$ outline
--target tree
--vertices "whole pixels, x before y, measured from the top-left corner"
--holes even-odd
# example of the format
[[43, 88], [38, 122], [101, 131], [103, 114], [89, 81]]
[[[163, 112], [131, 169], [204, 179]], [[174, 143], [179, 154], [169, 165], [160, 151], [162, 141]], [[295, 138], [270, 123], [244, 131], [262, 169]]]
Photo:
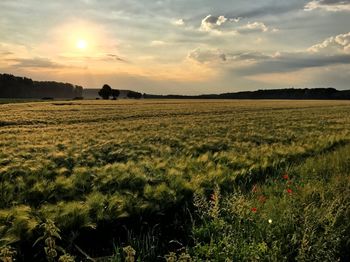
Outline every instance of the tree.
[[75, 91], [75, 97], [83, 97], [83, 87], [81, 86], [76, 85], [75, 88], [74, 93]]
[[129, 98], [133, 98], [138, 99], [142, 98], [142, 94], [138, 92], [133, 91], [129, 91], [127, 94], [128, 99]]
[[112, 94], [112, 90], [110, 86], [106, 84], [105, 84], [99, 92], [98, 91], [99, 96], [103, 97], [102, 98], [107, 100]]
[[79, 86], [75, 86], [71, 84], [67, 83], [63, 83], [51, 81], [34, 81], [31, 79], [24, 77], [18, 77], [8, 74], [0, 74], [0, 98], [43, 98], [47, 97], [54, 98], [68, 98], [81, 97], [83, 88]]
[[111, 94], [113, 98], [113, 100], [116, 100], [119, 95], [120, 95], [120, 91], [116, 89], [112, 89]]

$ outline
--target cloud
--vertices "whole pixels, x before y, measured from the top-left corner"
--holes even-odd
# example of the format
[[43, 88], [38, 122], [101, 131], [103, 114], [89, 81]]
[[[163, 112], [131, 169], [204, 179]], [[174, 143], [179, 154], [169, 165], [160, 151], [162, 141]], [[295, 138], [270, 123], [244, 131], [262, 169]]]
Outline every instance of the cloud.
[[[239, 12], [238, 15], [239, 17], [248, 18], [254, 18], [267, 16], [271, 16], [282, 15], [300, 10], [305, 5], [299, 1], [295, 1], [289, 0], [291, 1], [277, 1], [279, 2], [274, 1], [273, 3], [268, 3], [266, 4], [267, 1], [259, 1], [259, 4], [255, 3], [248, 8], [244, 11]], [[229, 16], [232, 14], [225, 14]], [[237, 15], [237, 12], [234, 13]]]
[[167, 44], [163, 41], [159, 40], [155, 40], [151, 41], [151, 46], [163, 46]]
[[172, 23], [177, 26], [184, 26], [185, 24], [185, 23], [184, 19], [179, 19], [172, 22]]
[[317, 10], [317, 9], [322, 10], [334, 12], [345, 11], [350, 11], [350, 0], [312, 0], [312, 1], [306, 4], [304, 8], [304, 10], [308, 11]]
[[265, 32], [269, 31], [269, 29], [264, 23], [260, 22], [248, 22], [247, 24], [241, 27], [241, 28], [237, 31], [241, 33], [248, 32]]
[[202, 18], [200, 29], [202, 31], [221, 31], [227, 29], [231, 29], [229, 24], [236, 23], [238, 23], [239, 22], [241, 18], [240, 17], [232, 18], [228, 18], [222, 15], [220, 16], [207, 15], [203, 20]]
[[221, 64], [228, 70], [242, 76], [248, 76], [269, 74], [278, 73], [295, 72], [303, 69], [312, 68], [318, 68], [339, 65], [350, 65], [350, 32], [346, 34], [343, 34], [328, 38], [323, 42], [300, 52], [285, 52], [265, 53], [257, 51], [251, 52], [226, 52], [216, 49], [202, 49], [198, 48], [193, 50], [188, 54], [188, 58], [197, 62], [215, 67]]
[[[297, 71], [301, 69], [309, 68], [326, 67], [336, 65], [350, 65], [350, 31], [349, 33], [333, 36], [328, 38], [321, 43], [312, 46], [306, 50], [301, 52], [277, 53], [272, 56], [266, 56], [260, 55], [261, 60], [255, 59], [256, 63], [248, 67], [237, 70], [243, 74], [249, 75], [285, 72], [290, 72]], [[245, 57], [241, 55], [237, 57]]]
[[275, 28], [268, 27], [265, 23], [257, 21], [253, 22], [248, 22], [248, 23], [237, 28], [237, 32], [241, 34], [250, 33], [255, 33], [260, 32], [264, 33], [268, 32], [272, 32], [274, 33], [279, 31], [279, 29]]
[[345, 34], [338, 34], [340, 35], [330, 37], [325, 40], [321, 43], [314, 45], [308, 49], [310, 52], [315, 53], [324, 52], [329, 54], [332, 53], [350, 53], [350, 32], [349, 32]]
[[13, 67], [20, 68], [41, 68], [54, 69], [69, 68], [70, 66], [63, 65], [52, 61], [50, 59], [44, 58], [17, 58], [15, 59], [7, 59], [8, 62], [10, 62], [14, 63]]
[[114, 60], [122, 62], [128, 62], [128, 61], [122, 58], [117, 55], [113, 54], [107, 54], [107, 57], [112, 58]]
[[237, 61], [241, 61], [256, 62], [273, 58], [279, 57], [281, 54], [278, 52], [275, 53], [271, 55], [260, 52], [254, 51], [256, 52], [245, 52], [237, 53], [230, 55], [230, 58], [233, 60]]
[[200, 31], [214, 32], [221, 33], [225, 32], [226, 33], [233, 33], [235, 34], [240, 33], [240, 34], [260, 32], [275, 32], [279, 30], [274, 28], [269, 28], [265, 23], [257, 21], [253, 22], [249, 22], [243, 25], [237, 25], [242, 19], [241, 17], [233, 18], [228, 18], [224, 16], [216, 16], [208, 15], [201, 21]]
[[202, 20], [200, 29], [203, 31], [211, 31], [211, 30], [219, 28], [222, 25], [228, 20], [226, 17], [222, 16], [216, 16], [208, 15]]
[[193, 61], [195, 61], [201, 63], [223, 62], [226, 62], [227, 60], [226, 54], [221, 51], [217, 49], [209, 49], [203, 50], [199, 48], [196, 48], [188, 53], [187, 58]]
[[7, 56], [14, 55], [14, 53], [9, 51], [0, 51], [0, 54], [3, 56]]
[[191, 51], [190, 51], [187, 57], [188, 58], [195, 61], [200, 63], [204, 63], [208, 64], [220, 62], [226, 62], [229, 64], [235, 62], [257, 62], [278, 57], [281, 53], [277, 52], [271, 55], [260, 52], [255, 51], [249, 52], [225, 52], [221, 50], [217, 49], [205, 49], [197, 48]]
[[292, 72], [307, 68], [312, 68], [329, 66], [336, 65], [346, 64], [350, 64], [350, 55], [345, 54], [343, 55], [335, 55], [329, 56], [313, 54], [308, 54], [304, 52], [299, 53], [283, 53], [276, 57], [272, 57], [258, 62], [248, 67], [236, 69], [236, 71], [243, 75], [256, 75], [274, 73]]

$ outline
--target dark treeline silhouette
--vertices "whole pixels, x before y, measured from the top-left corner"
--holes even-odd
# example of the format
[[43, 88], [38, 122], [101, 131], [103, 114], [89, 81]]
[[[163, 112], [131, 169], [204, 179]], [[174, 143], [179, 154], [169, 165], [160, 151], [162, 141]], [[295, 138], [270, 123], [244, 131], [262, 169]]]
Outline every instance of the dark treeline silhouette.
[[[117, 90], [105, 85], [100, 91], [99, 95], [107, 100], [110, 96], [115, 100], [123, 91], [127, 98], [136, 98], [171, 99], [300, 99], [335, 100], [350, 99], [350, 90], [339, 91], [333, 88], [310, 88], [298, 89], [294, 88], [282, 89], [276, 89], [252, 91], [248, 91], [232, 93], [197, 95], [188, 96], [184, 95], [164, 95], [142, 94], [138, 92], [127, 90]], [[24, 77], [18, 77], [8, 74], [0, 74], [0, 98], [75, 98], [83, 96], [83, 87], [67, 83], [63, 83], [51, 81], [33, 81], [32, 79]]]
[[273, 89], [269, 90], [247, 91], [234, 93], [214, 94], [192, 96], [174, 95], [160, 95], [144, 94], [144, 98], [151, 98], [155, 99], [159, 98], [166, 99], [288, 99], [292, 99], [328, 100], [335, 100], [350, 99], [350, 90], [339, 91], [333, 88], [315, 88], [311, 89], [307, 88], [303, 89], [289, 88], [287, 89]]
[[65, 98], [71, 98], [82, 97], [83, 87], [74, 85], [67, 83], [63, 83], [51, 81], [33, 81], [32, 79], [24, 77], [18, 77], [8, 74], [0, 74], [0, 98]]
[[[98, 95], [102, 98], [106, 100], [108, 100], [112, 95], [112, 99], [115, 100], [118, 98], [121, 92], [120, 90], [116, 89], [112, 89], [109, 85], [105, 84], [98, 92]], [[126, 97], [129, 98], [139, 99], [142, 98], [142, 94], [141, 93], [129, 90], [124, 90], [122, 91], [126, 91]]]
[[128, 91], [127, 96], [129, 98], [139, 99], [143, 97], [143, 95], [141, 93], [133, 91]]
[[107, 100], [112, 94], [112, 90], [113, 90], [109, 85], [105, 84], [98, 93], [102, 98]]
[[111, 95], [112, 97], [112, 99], [115, 100], [119, 97], [120, 93], [121, 92], [117, 89], [113, 89], [108, 85], [106, 83], [98, 93], [103, 99], [108, 100]]

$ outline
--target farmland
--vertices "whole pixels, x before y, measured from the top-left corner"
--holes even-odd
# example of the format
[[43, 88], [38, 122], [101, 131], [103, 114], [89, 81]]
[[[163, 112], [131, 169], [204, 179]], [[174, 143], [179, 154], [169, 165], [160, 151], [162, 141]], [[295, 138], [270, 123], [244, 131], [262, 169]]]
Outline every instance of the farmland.
[[69, 261], [74, 258], [107, 261], [123, 261], [134, 256], [142, 261], [270, 261], [321, 261], [347, 260], [350, 240], [350, 101], [287, 101], [143, 100], [116, 101], [76, 101], [6, 104], [0, 105], [0, 233], [1, 257], [15, 257], [19, 260], [54, 261]]

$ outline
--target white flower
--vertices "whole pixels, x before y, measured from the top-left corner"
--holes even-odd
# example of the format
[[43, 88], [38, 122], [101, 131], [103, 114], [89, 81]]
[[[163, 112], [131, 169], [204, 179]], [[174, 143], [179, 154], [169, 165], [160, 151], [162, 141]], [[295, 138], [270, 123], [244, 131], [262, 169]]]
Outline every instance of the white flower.
[[272, 224], [272, 219], [269, 219], [268, 222], [270, 224]]

